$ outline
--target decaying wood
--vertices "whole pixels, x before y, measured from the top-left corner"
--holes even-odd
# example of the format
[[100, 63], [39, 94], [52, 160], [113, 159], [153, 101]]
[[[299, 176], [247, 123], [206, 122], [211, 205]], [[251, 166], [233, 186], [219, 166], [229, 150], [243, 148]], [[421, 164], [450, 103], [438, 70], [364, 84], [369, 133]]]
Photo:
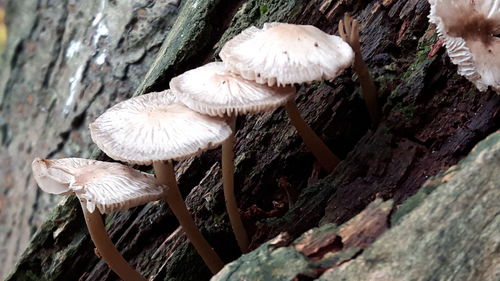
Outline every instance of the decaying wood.
[[496, 133], [479, 144], [464, 161], [448, 170], [446, 177], [423, 202], [369, 248], [356, 258], [324, 273], [320, 280], [448, 280], [497, 280], [500, 255], [500, 242], [497, 238], [500, 226], [499, 207], [498, 199], [500, 195], [500, 133]]

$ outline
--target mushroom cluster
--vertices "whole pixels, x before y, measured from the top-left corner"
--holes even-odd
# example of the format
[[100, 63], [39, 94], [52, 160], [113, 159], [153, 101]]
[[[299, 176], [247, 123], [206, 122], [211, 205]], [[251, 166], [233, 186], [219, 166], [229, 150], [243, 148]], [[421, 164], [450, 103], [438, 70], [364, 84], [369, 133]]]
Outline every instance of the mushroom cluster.
[[133, 164], [153, 165], [156, 176], [159, 183], [168, 186], [164, 193], [164, 198], [181, 225], [187, 236], [209, 268], [214, 274], [224, 266], [222, 261], [201, 234], [189, 213], [178, 188], [172, 163], [171, 161], [186, 158], [207, 149], [213, 148], [230, 136], [231, 130], [224, 120], [201, 114], [191, 110], [178, 102], [169, 89], [165, 91], [147, 94], [124, 101], [112, 107], [99, 117], [89, 126], [92, 138], [99, 148], [112, 158]]
[[[361, 79], [370, 79], [365, 65], [360, 58], [357, 23], [346, 17], [340, 31], [341, 37], [328, 34], [313, 26], [281, 23], [265, 23], [262, 29], [250, 27], [226, 43], [219, 54], [224, 62], [212, 62], [173, 78], [170, 83], [170, 90], [146, 94], [119, 103], [110, 108], [89, 125], [92, 139], [102, 151], [115, 160], [132, 164], [153, 165], [155, 176], [143, 173], [121, 164], [74, 158], [55, 160], [35, 159], [32, 166], [36, 181], [43, 190], [55, 194], [75, 194], [80, 199], [92, 239], [104, 260], [123, 280], [144, 280], [120, 255], [107, 236], [99, 213], [106, 213], [122, 210], [154, 200], [162, 199], [166, 201], [189, 239], [208, 267], [215, 274], [225, 265], [199, 231], [183, 200], [177, 184], [172, 161], [187, 158], [203, 151], [222, 145], [223, 186], [226, 205], [232, 228], [242, 253], [248, 252], [249, 240], [239, 213], [234, 191], [234, 147], [236, 116], [244, 114], [253, 114], [271, 110], [284, 106], [292, 124], [325, 171], [330, 173], [340, 161], [314, 132], [302, 118], [294, 100], [296, 92], [295, 85], [325, 79], [332, 80], [354, 63], [356, 70], [362, 71]], [[374, 86], [365, 81], [362, 87], [365, 94], [374, 95]], [[371, 107], [370, 114], [377, 111]]]

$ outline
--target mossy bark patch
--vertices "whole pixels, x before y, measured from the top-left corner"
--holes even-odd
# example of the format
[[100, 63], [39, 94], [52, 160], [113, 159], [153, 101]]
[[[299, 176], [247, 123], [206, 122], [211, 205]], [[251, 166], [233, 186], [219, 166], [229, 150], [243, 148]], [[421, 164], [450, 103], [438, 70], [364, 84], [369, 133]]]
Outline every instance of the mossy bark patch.
[[[235, 186], [239, 206], [244, 215], [246, 226], [255, 249], [284, 232], [288, 233], [288, 243], [311, 229], [325, 224], [324, 236], [317, 232], [317, 250], [310, 252], [315, 260], [304, 266], [301, 255], [286, 250], [277, 257], [291, 256], [299, 265], [298, 279], [318, 278], [326, 270], [346, 264], [368, 251], [356, 246], [335, 252], [339, 247], [338, 238], [331, 236], [334, 227], [350, 220], [377, 198], [392, 200], [396, 209], [420, 189], [429, 178], [441, 174], [468, 154], [477, 143], [500, 127], [498, 106], [500, 97], [492, 92], [480, 93], [466, 80], [456, 75], [456, 68], [448, 60], [443, 49], [434, 49], [434, 29], [426, 21], [429, 8], [427, 1], [293, 1], [271, 0], [229, 1], [187, 1], [182, 1], [183, 16], [170, 31], [190, 38], [171, 37], [164, 41], [162, 50], [156, 60], [148, 51], [142, 55], [138, 49], [122, 51], [134, 62], [124, 64], [115, 79], [105, 79], [105, 83], [87, 83], [83, 96], [91, 100], [94, 107], [77, 107], [78, 117], [59, 135], [42, 135], [56, 150], [49, 156], [58, 157], [58, 153], [91, 155], [91, 148], [84, 142], [89, 140], [85, 125], [113, 102], [152, 90], [163, 90], [172, 76], [215, 58], [221, 45], [232, 36], [248, 26], [274, 20], [314, 25], [332, 34], [336, 32], [337, 22], [346, 11], [360, 21], [363, 54], [375, 79], [379, 82], [379, 103], [384, 109], [381, 126], [371, 131], [367, 111], [359, 95], [359, 85], [353, 72], [347, 71], [334, 81], [319, 82], [299, 87], [296, 101], [303, 117], [343, 161], [331, 175], [325, 176], [315, 166], [314, 159], [306, 149], [282, 110], [238, 118], [237, 126]], [[175, 218], [163, 203], [155, 202], [129, 211], [112, 214], [107, 219], [108, 231], [127, 260], [149, 279], [156, 280], [208, 280], [210, 274], [178, 228]], [[240, 255], [229, 226], [222, 194], [219, 150], [215, 150], [176, 164], [180, 188], [196, 221], [209, 241], [226, 262], [234, 261]], [[97, 260], [90, 243], [70, 251], [63, 250], [79, 240], [86, 233], [77, 216], [68, 218], [70, 222], [59, 235], [59, 243], [52, 244], [50, 232], [42, 232], [33, 239], [28, 254], [22, 257], [12, 275], [21, 280], [52, 264], [53, 252], [65, 252], [65, 273], [70, 272], [75, 279], [90, 280], [115, 279], [106, 264]], [[41, 147], [22, 146], [10, 140], [14, 132], [23, 140], [22, 128], [9, 121], [5, 146], [9, 147], [9, 154], [18, 155], [24, 151], [46, 151]], [[31, 90], [22, 87], [29, 74], [11, 80], [9, 89], [17, 89], [16, 95], [9, 91], [9, 113]], [[34, 54], [30, 44], [21, 44], [15, 53], [22, 59], [12, 66], [15, 72], [23, 68], [19, 62], [27, 60]], [[424, 204], [433, 193], [422, 197], [411, 207], [400, 213], [396, 227]], [[101, 71], [109, 70], [107, 63], [100, 69], [89, 63], [82, 76], [98, 78]], [[48, 113], [58, 109], [61, 102], [48, 100], [46, 89], [35, 97], [47, 103]], [[20, 185], [35, 188], [24, 180], [29, 173], [28, 164], [18, 171]], [[151, 64], [150, 74], [146, 76], [136, 64]], [[45, 115], [37, 111], [41, 121], [51, 124], [54, 115]], [[47, 278], [66, 275], [57, 267]], [[160, 45], [154, 44], [145, 50], [158, 51]], [[52, 228], [53, 218], [41, 227]], [[144, 11], [137, 9], [136, 18], [142, 18]], [[103, 154], [95, 153], [96, 157], [106, 159]], [[275, 245], [274, 250], [288, 245]], [[297, 201], [288, 195], [297, 194]], [[148, 43], [146, 39], [133, 42]], [[280, 277], [288, 275], [280, 270]], [[75, 204], [66, 202], [68, 208]]]

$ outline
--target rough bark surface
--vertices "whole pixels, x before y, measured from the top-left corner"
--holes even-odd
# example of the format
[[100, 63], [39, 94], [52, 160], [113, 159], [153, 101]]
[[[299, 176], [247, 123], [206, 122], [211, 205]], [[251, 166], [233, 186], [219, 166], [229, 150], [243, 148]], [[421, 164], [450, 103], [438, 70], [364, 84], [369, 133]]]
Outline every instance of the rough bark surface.
[[[339, 225], [351, 219], [377, 198], [394, 201], [394, 208], [409, 208], [401, 204], [416, 192], [428, 178], [446, 170], [468, 154], [473, 146], [500, 127], [499, 96], [492, 92], [480, 93], [456, 71], [438, 42], [434, 29], [427, 21], [429, 6], [426, 0], [361, 1], [257, 0], [107, 1], [91, 4], [69, 1], [10, 1], [9, 10], [12, 15], [25, 13], [33, 16], [25, 20], [13, 16], [7, 19], [14, 35], [4, 55], [0, 92], [2, 139], [2, 164], [3, 192], [6, 198], [1, 222], [10, 228], [0, 236], [1, 246], [16, 244], [16, 249], [7, 254], [4, 272], [12, 270], [8, 280], [117, 280], [116, 276], [95, 255], [76, 200], [71, 197], [62, 201], [43, 224], [39, 221], [46, 216], [48, 197], [35, 191], [29, 164], [34, 156], [62, 157], [71, 156], [105, 158], [90, 143], [87, 124], [107, 107], [130, 96], [167, 88], [170, 78], [187, 70], [214, 59], [223, 43], [248, 26], [273, 21], [312, 24], [330, 33], [336, 33], [338, 19], [347, 11], [361, 22], [363, 53], [379, 89], [379, 103], [383, 108], [383, 121], [376, 129], [370, 130], [368, 114], [361, 99], [355, 75], [349, 70], [333, 82], [314, 83], [300, 88], [297, 103], [305, 119], [343, 161], [331, 175], [325, 177], [317, 172], [314, 161], [289, 123], [282, 108], [270, 113], [239, 118], [237, 123], [236, 176], [237, 196], [254, 249], [285, 231], [290, 242], [317, 225], [332, 223]], [[210, 274], [178, 228], [175, 218], [163, 203], [152, 203], [145, 206], [107, 216], [106, 222], [110, 235], [126, 258], [150, 280], [208, 280]], [[207, 238], [227, 263], [240, 256], [224, 210], [219, 151], [215, 150], [177, 164], [177, 174], [187, 203]], [[310, 267], [307, 255], [281, 247], [277, 257], [295, 256], [298, 261], [292, 268], [315, 278], [322, 273]], [[93, 23], [101, 12], [107, 20], [109, 34], [101, 37]], [[30, 228], [39, 228], [14, 269], [11, 264], [30, 238]], [[364, 245], [358, 245], [335, 259], [358, 258]], [[79, 55], [71, 57], [71, 43], [76, 40], [82, 44]], [[75, 99], [66, 107], [73, 88], [77, 87]], [[298, 197], [296, 202], [287, 202], [295, 193]], [[284, 272], [282, 280], [289, 280], [290, 272]], [[340, 247], [334, 238], [331, 247]], [[99, 64], [103, 52], [106, 63]], [[28, 206], [21, 208], [9, 208], [20, 204]]]
[[415, 210], [403, 218], [359, 257], [336, 268], [328, 270], [319, 280], [468, 280], [499, 280], [500, 242], [498, 235], [500, 227], [500, 206], [498, 200], [500, 196], [500, 133], [496, 133], [475, 147], [468, 157], [458, 165], [452, 167], [440, 177], [435, 179], [427, 187], [435, 189]]
[[[215, 281], [248, 280], [393, 280], [498, 280], [498, 261], [500, 257], [500, 242], [497, 234], [500, 224], [498, 199], [500, 195], [500, 133], [495, 133], [479, 144], [466, 159], [439, 176], [427, 182], [421, 191], [404, 203], [401, 208], [389, 216], [392, 204], [378, 199], [372, 203], [361, 213], [340, 227], [329, 224], [310, 230], [290, 244], [290, 237], [283, 234], [264, 244], [254, 251], [229, 264], [210, 280]], [[390, 220], [393, 226], [384, 233]]]

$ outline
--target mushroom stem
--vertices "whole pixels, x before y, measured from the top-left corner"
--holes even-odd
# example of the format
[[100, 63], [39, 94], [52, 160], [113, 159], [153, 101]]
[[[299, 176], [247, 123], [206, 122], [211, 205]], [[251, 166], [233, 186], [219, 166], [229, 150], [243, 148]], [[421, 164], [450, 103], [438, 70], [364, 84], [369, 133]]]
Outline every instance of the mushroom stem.
[[334, 155], [328, 147], [324, 143], [314, 132], [308, 125], [301, 116], [299, 111], [294, 100], [290, 100], [285, 106], [285, 108], [292, 124], [297, 130], [299, 134], [302, 138], [306, 146], [313, 154], [316, 158], [320, 165], [327, 173], [331, 173], [336, 166], [340, 161], [338, 157]]
[[339, 28], [339, 33], [343, 40], [349, 44], [355, 53], [355, 57], [353, 67], [359, 78], [363, 95], [373, 126], [376, 127], [380, 121], [381, 115], [380, 109], [377, 103], [377, 91], [373, 81], [371, 78], [368, 68], [362, 57], [359, 36], [359, 25], [357, 20], [353, 20], [349, 15], [345, 14], [344, 19], [340, 21], [338, 28]]
[[373, 126], [376, 127], [380, 121], [381, 112], [379, 107], [377, 104], [377, 93], [376, 88], [371, 77], [366, 64], [361, 57], [361, 53], [356, 52], [354, 66], [354, 68], [357, 73], [360, 80], [363, 95]]
[[80, 199], [81, 206], [83, 211], [86, 223], [92, 240], [98, 251], [100, 256], [117, 275], [122, 279], [126, 281], [139, 281], [137, 280], [145, 281], [146, 279], [141, 276], [136, 270], [132, 268], [118, 251], [107, 234], [101, 215], [97, 209], [92, 213], [88, 211], [84, 200]]
[[182, 227], [186, 235], [204, 261], [207, 266], [214, 275], [225, 265], [212, 247], [211, 247], [198, 229], [193, 219], [188, 211], [178, 187], [172, 163], [169, 161], [163, 162], [159, 161], [155, 161], [153, 165], [155, 173], [160, 184], [164, 184], [168, 187], [165, 192], [165, 199], [174, 214]]
[[237, 241], [239, 247], [242, 253], [248, 253], [249, 240], [240, 215], [234, 191], [234, 152], [233, 152], [235, 137], [235, 127], [236, 117], [234, 116], [230, 116], [228, 122], [232, 129], [232, 133], [222, 144], [222, 163], [223, 187], [226, 207], [229, 217], [232, 229]]

